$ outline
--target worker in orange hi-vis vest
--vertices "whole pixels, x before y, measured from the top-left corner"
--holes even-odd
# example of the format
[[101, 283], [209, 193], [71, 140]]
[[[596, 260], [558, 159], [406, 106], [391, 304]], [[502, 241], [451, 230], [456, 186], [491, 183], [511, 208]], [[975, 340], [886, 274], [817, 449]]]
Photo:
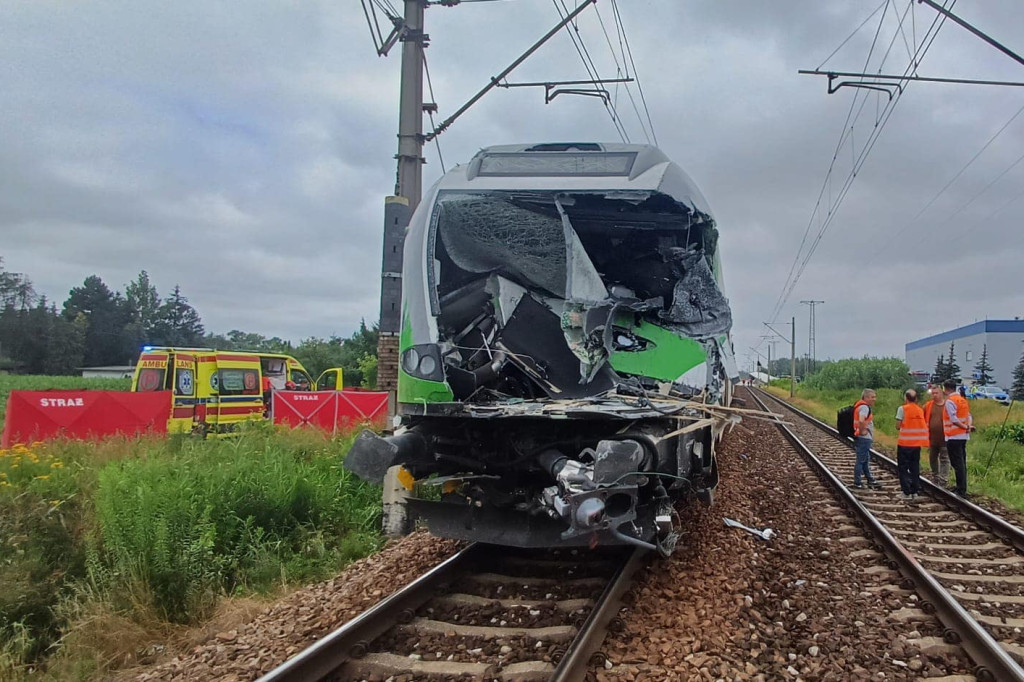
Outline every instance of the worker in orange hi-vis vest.
[[922, 407], [917, 403], [918, 397], [915, 390], [911, 389], [905, 392], [905, 403], [897, 409], [896, 422], [898, 431], [897, 452], [898, 473], [902, 493], [901, 498], [905, 500], [916, 500], [919, 494], [920, 463], [921, 449], [929, 445], [929, 437], [928, 424]]
[[943, 416], [944, 433], [951, 466], [955, 475], [955, 483], [954, 492], [961, 497], [967, 498], [966, 444], [970, 437], [970, 432], [974, 430], [970, 409], [966, 399], [957, 392], [956, 381], [948, 380], [943, 383], [943, 391], [946, 396], [945, 410]]
[[872, 408], [876, 401], [876, 392], [871, 389], [864, 389], [861, 399], [854, 406], [854, 440], [856, 456], [854, 475], [854, 488], [863, 489], [862, 476], [866, 479], [867, 485], [874, 489], [880, 489], [881, 485], [875, 480], [870, 470], [870, 456], [874, 432]]

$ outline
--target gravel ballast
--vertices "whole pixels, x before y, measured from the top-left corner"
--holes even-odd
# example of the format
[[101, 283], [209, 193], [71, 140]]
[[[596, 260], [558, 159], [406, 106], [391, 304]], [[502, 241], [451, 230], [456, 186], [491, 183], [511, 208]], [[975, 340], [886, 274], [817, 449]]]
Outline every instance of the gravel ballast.
[[180, 656], [155, 667], [124, 672], [118, 679], [142, 682], [219, 680], [236, 681], [256, 679], [454, 554], [460, 546], [458, 542], [434, 538], [423, 530], [391, 543], [380, 552], [353, 563], [331, 580], [298, 590], [265, 611], [245, 626], [217, 634], [207, 642]]
[[[627, 597], [621, 632], [610, 634], [602, 648], [608, 662], [591, 670], [592, 680], [638, 680], [912, 679], [969, 673], [969, 663], [958, 648], [940, 644], [943, 628], [935, 618], [919, 610], [917, 595], [902, 589], [900, 576], [887, 567], [880, 555], [773, 425], [748, 418], [726, 437], [719, 450], [721, 481], [713, 507], [691, 504], [679, 507], [686, 534], [671, 559], [650, 562]], [[759, 529], [769, 527], [778, 534], [767, 543], [744, 531], [724, 526], [723, 516]]]

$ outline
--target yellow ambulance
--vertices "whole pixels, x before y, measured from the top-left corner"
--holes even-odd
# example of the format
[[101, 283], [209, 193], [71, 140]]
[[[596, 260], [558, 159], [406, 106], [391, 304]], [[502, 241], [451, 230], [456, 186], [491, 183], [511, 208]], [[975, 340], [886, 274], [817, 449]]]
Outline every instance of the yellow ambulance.
[[135, 368], [131, 390], [139, 392], [168, 390], [172, 391], [172, 408], [167, 430], [172, 433], [218, 434], [232, 432], [240, 422], [268, 417], [270, 395], [273, 390], [326, 390], [342, 390], [344, 373], [341, 368], [327, 369], [315, 383], [300, 362], [291, 356], [283, 354], [189, 348], [145, 347]]

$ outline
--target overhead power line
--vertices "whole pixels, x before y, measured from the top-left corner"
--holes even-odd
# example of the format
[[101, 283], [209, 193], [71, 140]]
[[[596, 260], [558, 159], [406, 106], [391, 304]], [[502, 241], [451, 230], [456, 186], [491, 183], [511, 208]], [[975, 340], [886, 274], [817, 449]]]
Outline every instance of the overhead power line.
[[[772, 319], [776, 319], [785, 305], [827, 231], [833, 222], [838, 210], [853, 184], [857, 175], [871, 152], [905, 91], [906, 85], [902, 85], [876, 117], [875, 124], [858, 154], [853, 137], [854, 126], [868, 100], [865, 94], [861, 108], [850, 124], [852, 110], [856, 103], [856, 95], [831, 163], [827, 172], [802, 240], [789, 273], [773, 310]], [[905, 76], [914, 72], [934, 42], [946, 19], [945, 14], [935, 17], [904, 71]], [[848, 134], [853, 160], [850, 171], [833, 201], [831, 197], [831, 183], [836, 160]], [[823, 199], [827, 191], [829, 195], [828, 209], [817, 234], [809, 244], [807, 240], [816, 217], [820, 215]], [[885, 7], [865, 66], [865, 72], [885, 18]], [[895, 34], [886, 53], [886, 58], [897, 36]], [[878, 67], [879, 73], [886, 63], [884, 58]], [[950, 8], [955, 4], [956, 0], [949, 1]], [[906, 17], [906, 12], [899, 21]]]
[[1024, 106], [1021, 106], [988, 140], [935, 194], [910, 220], [902, 226], [887, 239], [882, 247], [874, 255], [882, 253], [895, 240], [908, 229], [915, 224], [918, 220], [963, 174], [995, 141], [1024, 111]]

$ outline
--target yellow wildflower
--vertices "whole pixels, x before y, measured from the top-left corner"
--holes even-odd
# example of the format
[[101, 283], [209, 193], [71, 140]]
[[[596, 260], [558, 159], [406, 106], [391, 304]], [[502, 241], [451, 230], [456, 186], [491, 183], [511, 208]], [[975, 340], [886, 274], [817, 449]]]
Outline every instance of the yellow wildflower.
[[38, 475], [33, 478], [36, 480], [48, 480], [50, 477], [49, 473], [44, 475]]
[[9, 487], [10, 485], [10, 483], [5, 480], [0, 480], [0, 487]]
[[11, 468], [19, 468], [20, 465], [16, 462], [11, 464]]
[[64, 467], [63, 462], [59, 460], [55, 460], [50, 463], [50, 468], [53, 469], [60, 469]]

